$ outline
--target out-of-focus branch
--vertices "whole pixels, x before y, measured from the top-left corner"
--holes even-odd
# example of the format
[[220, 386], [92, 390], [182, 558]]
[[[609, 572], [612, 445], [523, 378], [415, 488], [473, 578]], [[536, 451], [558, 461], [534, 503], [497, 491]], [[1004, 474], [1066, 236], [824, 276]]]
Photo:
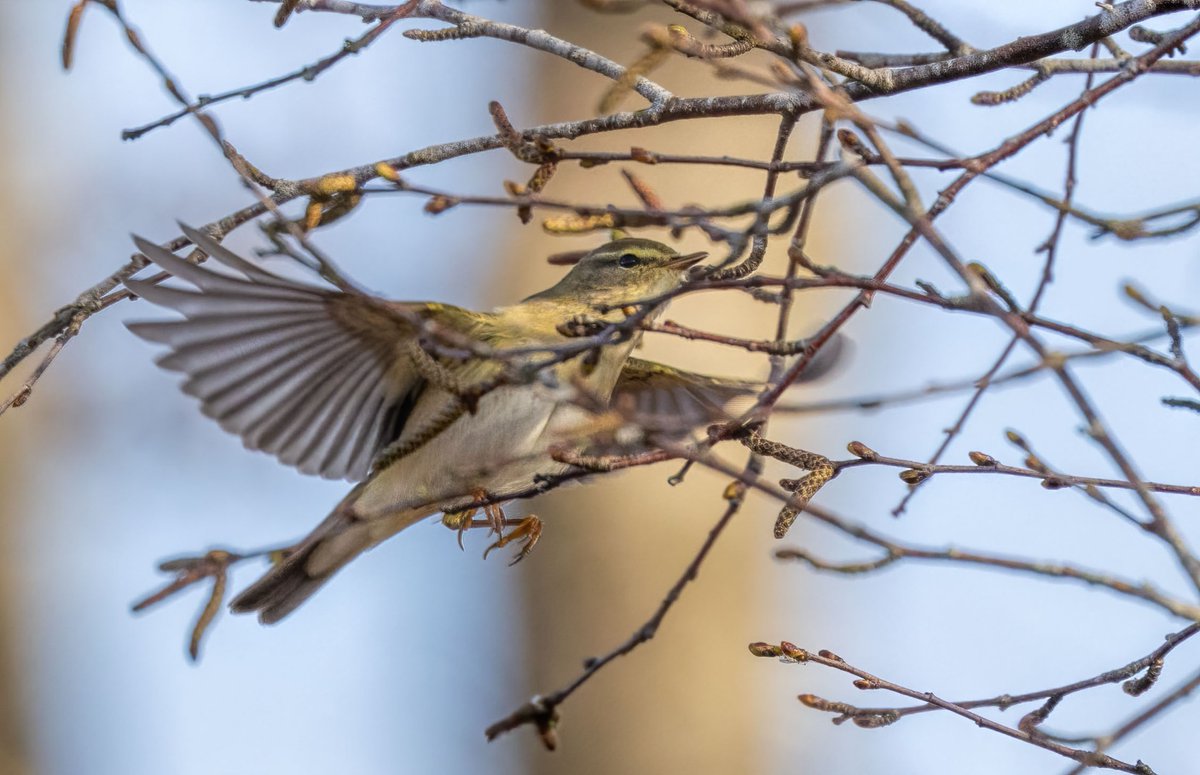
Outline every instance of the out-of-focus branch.
[[[1196, 623], [1166, 637], [1161, 645], [1148, 654], [1125, 665], [1076, 682], [1041, 690], [1016, 694], [1005, 693], [989, 698], [959, 701], [953, 703], [960, 707], [970, 709], [993, 707], [1004, 710], [1018, 705], [1057, 697], [1061, 698], [1090, 689], [1125, 681], [1123, 689], [1130, 696], [1141, 696], [1154, 685], [1167, 655], [1179, 645], [1200, 632], [1200, 623]], [[937, 705], [926, 703], [920, 705], [901, 707], [861, 707], [848, 706], [832, 721], [839, 724], [849, 720], [859, 726], [871, 728], [879, 725], [879, 721], [886, 718], [890, 724], [904, 717], [942, 709]]]
[[[827, 650], [812, 653], [785, 641], [777, 646], [761, 642], [752, 643], [749, 647], [752, 654], [761, 657], [777, 657], [786, 662], [802, 664], [815, 663], [856, 676], [855, 687], [865, 690], [881, 689], [922, 701], [967, 719], [984, 729], [996, 732], [1047, 750], [1086, 765], [1145, 775], [1152, 771], [1139, 761], [1135, 764], [1122, 761], [1098, 752], [1075, 749], [1055, 741], [1028, 728], [1012, 728], [980, 715], [968, 708], [941, 698], [930, 692], [922, 692], [882, 679], [848, 663], [836, 654]], [[851, 708], [841, 703], [826, 701], [812, 695], [801, 695], [800, 699], [808, 706], [837, 713], [844, 713]], [[880, 725], [889, 724], [888, 717], [882, 717]]]
[[[1190, 677], [1149, 707], [1138, 713], [1109, 733], [1096, 737], [1094, 751], [1098, 756], [1114, 745], [1143, 726], [1155, 720], [1178, 703], [1191, 695], [1200, 685], [1200, 669]], [[1066, 775], [1079, 775], [1091, 764], [1082, 761], [1078, 766], [1071, 769]]]
[[553, 751], [557, 746], [558, 738], [556, 729], [559, 719], [558, 707], [570, 696], [599, 671], [616, 659], [631, 652], [654, 637], [659, 627], [679, 598], [687, 585], [696, 578], [704, 561], [743, 503], [744, 489], [736, 482], [726, 489], [727, 505], [724, 512], [711, 529], [695, 555], [654, 612], [628, 639], [601, 657], [586, 659], [584, 670], [566, 686], [550, 694], [536, 696], [504, 718], [489, 726], [485, 733], [489, 740], [527, 724], [535, 726], [546, 748]]
[[[1079, 139], [1085, 112], [1080, 112], [1075, 117], [1071, 132], [1067, 139], [1068, 151], [1062, 200], [1064, 207], [1058, 211], [1051, 234], [1041, 248], [1046, 255], [1040, 280], [1027, 309], [1030, 314], [1035, 313], [1052, 278], [1059, 243], [1073, 197], [1076, 180], [1075, 173]], [[1020, 342], [1019, 336], [1013, 336], [992, 364], [976, 382], [976, 388], [957, 418], [944, 432], [942, 440], [928, 460], [929, 464], [936, 464], [965, 427], [970, 416], [992, 383], [993, 379], [1007, 361]], [[894, 517], [904, 512], [908, 504], [921, 485], [919, 481], [912, 484], [909, 490], [892, 511]], [[1084, 85], [1084, 95], [1094, 87], [1094, 74], [1089, 74]], [[1093, 44], [1092, 58], [1098, 53], [1098, 44]]]

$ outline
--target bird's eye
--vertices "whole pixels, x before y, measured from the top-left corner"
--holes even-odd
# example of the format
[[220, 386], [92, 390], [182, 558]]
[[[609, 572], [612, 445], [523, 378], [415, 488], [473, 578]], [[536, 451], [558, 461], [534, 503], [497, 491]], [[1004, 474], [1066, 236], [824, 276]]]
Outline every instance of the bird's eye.
[[639, 260], [635, 254], [629, 253], [624, 253], [618, 259], [617, 264], [622, 268], [630, 268], [636, 265]]

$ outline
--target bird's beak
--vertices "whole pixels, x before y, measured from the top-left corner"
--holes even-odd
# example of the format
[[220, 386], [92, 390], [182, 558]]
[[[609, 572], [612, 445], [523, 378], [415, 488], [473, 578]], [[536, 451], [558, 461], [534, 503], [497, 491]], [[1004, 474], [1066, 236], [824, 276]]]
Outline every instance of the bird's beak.
[[707, 251], [700, 251], [694, 253], [678, 256], [667, 262], [666, 267], [685, 269], [694, 265], [708, 256]]

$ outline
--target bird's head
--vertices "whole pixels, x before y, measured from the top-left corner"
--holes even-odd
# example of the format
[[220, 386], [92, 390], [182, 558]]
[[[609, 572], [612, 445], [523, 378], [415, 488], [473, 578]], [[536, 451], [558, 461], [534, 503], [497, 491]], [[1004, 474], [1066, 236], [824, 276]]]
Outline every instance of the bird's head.
[[688, 277], [688, 269], [707, 256], [704, 251], [682, 255], [668, 245], [647, 239], [623, 238], [608, 243], [584, 255], [558, 284], [534, 298], [549, 298], [570, 299], [585, 303], [614, 306], [650, 299], [672, 291], [682, 285]]

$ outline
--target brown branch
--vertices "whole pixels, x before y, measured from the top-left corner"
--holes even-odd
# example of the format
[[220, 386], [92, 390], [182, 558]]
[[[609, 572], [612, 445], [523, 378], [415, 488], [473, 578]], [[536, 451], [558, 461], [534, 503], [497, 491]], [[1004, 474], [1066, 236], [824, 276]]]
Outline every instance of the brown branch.
[[[1051, 578], [1071, 580], [1106, 589], [1124, 596], [1147, 602], [1185, 620], [1200, 621], [1200, 606], [1171, 596], [1147, 582], [1133, 582], [1109, 574], [1060, 563], [1052, 563], [954, 548], [932, 548], [903, 543], [889, 538], [860, 524], [853, 523], [820, 506], [809, 503], [804, 510], [808, 516], [851, 538], [876, 548], [888, 558], [843, 566], [822, 561], [807, 552], [796, 549], [782, 549], [777, 552], [777, 558], [804, 561], [816, 569], [842, 573], [861, 573], [881, 568], [905, 558], [959, 564], [984, 566]], [[773, 496], [782, 498], [774, 492], [764, 489]]]
[[663, 621], [680, 597], [685, 587], [697, 577], [702, 564], [743, 503], [743, 490], [735, 484], [726, 489], [727, 505], [725, 511], [711, 529], [692, 559], [651, 616], [624, 642], [601, 657], [586, 659], [584, 670], [572, 681], [560, 689], [547, 695], [539, 695], [488, 727], [485, 733], [489, 741], [526, 724], [535, 725], [547, 750], [555, 750], [557, 742], [558, 707], [599, 671], [614, 660], [631, 652], [654, 637]]
[[[1067, 159], [1062, 200], [1064, 207], [1058, 211], [1051, 234], [1040, 248], [1046, 255], [1040, 280], [1027, 309], [1030, 314], [1035, 313], [1052, 279], [1059, 243], [1074, 194], [1079, 137], [1086, 113], [1082, 111], [1076, 115], [1071, 132], [1067, 139]], [[977, 381], [977, 387], [956, 419], [943, 433], [943, 438], [927, 462], [931, 464], [938, 463], [965, 426], [970, 416], [979, 403], [995, 377], [1020, 342], [1020, 338], [1014, 334], [992, 364]], [[913, 485], [891, 512], [894, 517], [902, 514], [920, 486], [919, 482]], [[1094, 76], [1089, 73], [1084, 86], [1084, 95], [1094, 87]], [[1098, 46], [1093, 45], [1092, 58], [1098, 53]]]
[[247, 99], [260, 93], [294, 81], [311, 82], [344, 59], [357, 54], [376, 40], [394, 23], [406, 15], [400, 11], [379, 17], [377, 24], [358, 38], [346, 40], [336, 52], [289, 73], [255, 84], [211, 95], [199, 95], [194, 101], [182, 100], [184, 107], [155, 121], [133, 128], [123, 130], [121, 136], [123, 140], [135, 140], [156, 129], [168, 126], [180, 119], [217, 104], [236, 98]]
[[[852, 451], [865, 449], [867, 457], [859, 457], [830, 463], [840, 472], [845, 469], [864, 466], [879, 465], [920, 472], [923, 482], [939, 474], [996, 474], [1038, 479], [1048, 489], [1060, 489], [1068, 487], [1101, 487], [1135, 491], [1138, 486], [1126, 480], [1081, 476], [1002, 464], [997, 462], [970, 465], [938, 464], [880, 455], [859, 442], [851, 442]], [[1154, 482], [1142, 482], [1141, 485], [1151, 492], [1193, 496], [1200, 496], [1200, 486], [1167, 484]]]
[[[1151, 706], [1135, 715], [1111, 732], [1096, 738], [1095, 754], [1100, 755], [1121, 740], [1148, 723], [1155, 720], [1171, 707], [1187, 697], [1200, 686], [1200, 671], [1197, 671], [1189, 678], [1182, 682], [1174, 689]], [[1079, 766], [1071, 769], [1066, 775], [1079, 775], [1091, 764], [1082, 761]]]
[[[847, 98], [857, 100], [943, 83], [998, 69], [1026, 56], [1044, 57], [1060, 52], [1063, 39], [1079, 40], [1081, 46], [1154, 16], [1200, 6], [1200, 0], [1169, 0], [1152, 4], [1131, 0], [1105, 12], [1058, 31], [1015, 41], [1006, 47], [957, 58], [953, 67], [943, 63], [897, 71], [892, 88], [885, 92], [867, 91], [852, 83], [846, 89]], [[728, 97], [673, 98], [643, 111], [541, 126], [525, 131], [527, 138], [570, 139], [602, 132], [651, 126], [674, 121], [737, 115], [773, 114], [798, 116], [813, 109], [815, 104], [801, 94], [774, 93]], [[78, 312], [89, 318], [97, 295], [105, 293], [141, 266], [136, 260], [81, 295], [65, 312], [21, 342], [0, 366], [0, 379], [42, 342], [58, 336]], [[397, 171], [498, 148], [504, 143], [497, 134], [437, 145], [382, 161]], [[304, 3], [307, 9], [356, 14], [373, 20], [400, 7], [329, 1]], [[972, 160], [985, 169], [1006, 158], [1032, 139], [1022, 136], [1011, 140], [990, 155]], [[377, 162], [310, 179], [314, 181], [334, 175], [350, 177], [357, 186], [379, 176]], [[248, 208], [209, 225], [214, 233], [226, 234], [236, 224], [260, 215], [262, 210]], [[968, 173], [944, 191], [938, 201], [948, 203], [977, 173]], [[273, 205], [283, 204], [301, 194], [289, 187], [275, 192], [268, 201]], [[1145, 57], [1117, 78], [1131, 79], [1154, 63]], [[1042, 133], [1078, 112], [1073, 110], [1037, 130]], [[830, 335], [846, 321], [840, 315], [835, 327], [821, 334]], [[764, 405], [772, 405], [780, 396], [772, 393]], [[789, 374], [798, 374], [805, 364], [797, 364]], [[773, 50], [779, 53], [785, 44], [777, 40]], [[785, 376], [785, 386], [795, 379]], [[869, 294], [859, 298], [865, 304]], [[932, 212], [940, 211], [936, 203]]]
[[[203, 95], [193, 102], [187, 102], [181, 110], [139, 127], [125, 130], [122, 139], [137, 139], [152, 130], [170, 125], [181, 118], [210, 106], [236, 98], [247, 99], [265, 91], [296, 81], [311, 82], [344, 59], [357, 54], [375, 41], [395, 22], [403, 18], [423, 18], [439, 20], [454, 25], [453, 29], [468, 29], [470, 37], [489, 37], [513, 42], [550, 53], [616, 80], [624, 76], [624, 68], [612, 61], [539, 30], [530, 30], [481, 18], [444, 5], [438, 0], [411, 0], [411, 2], [393, 6], [370, 6], [356, 3], [340, 4], [311, 3], [302, 10], [320, 10], [360, 16], [365, 21], [376, 21], [376, 25], [358, 38], [346, 40], [336, 52], [289, 73], [246, 86], [211, 95]], [[661, 87], [643, 78], [637, 78], [634, 89], [652, 103], [658, 103], [671, 98], [671, 94]], [[438, 40], [437, 31], [409, 30], [405, 36], [420, 41]]]
[[[1059, 755], [1087, 765], [1143, 775], [1149, 775], [1150, 769], [1140, 762], [1131, 764], [1100, 753], [1075, 749], [1029, 731], [1009, 727], [980, 715], [965, 707], [943, 699], [930, 692], [921, 692], [880, 678], [850, 664], [834, 653], [824, 650], [813, 653], [784, 641], [777, 646], [760, 642], [750, 644], [749, 648], [754, 656], [782, 658], [786, 663], [815, 663], [856, 676], [855, 687], [866, 690], [881, 689], [922, 701], [968, 719], [980, 727], [1050, 751]], [[843, 713], [848, 706], [838, 703], [829, 703], [811, 695], [800, 695], [800, 701], [811, 707]]]

